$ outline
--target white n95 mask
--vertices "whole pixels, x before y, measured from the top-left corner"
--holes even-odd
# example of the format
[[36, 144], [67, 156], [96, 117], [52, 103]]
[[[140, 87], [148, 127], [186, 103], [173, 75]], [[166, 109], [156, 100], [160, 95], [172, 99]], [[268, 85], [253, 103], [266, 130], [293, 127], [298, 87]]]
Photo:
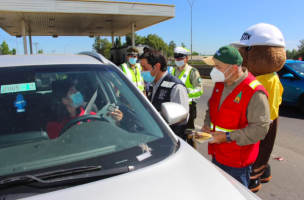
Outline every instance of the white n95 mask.
[[218, 69], [214, 67], [211, 72], [210, 75], [213, 82], [223, 82], [233, 74], [231, 73], [226, 79], [224, 74], [230, 69], [232, 65], [224, 72], [224, 73], [219, 70]]
[[184, 60], [180, 60], [180, 61], [175, 60], [175, 65], [176, 63], [177, 67], [183, 67], [185, 65]]

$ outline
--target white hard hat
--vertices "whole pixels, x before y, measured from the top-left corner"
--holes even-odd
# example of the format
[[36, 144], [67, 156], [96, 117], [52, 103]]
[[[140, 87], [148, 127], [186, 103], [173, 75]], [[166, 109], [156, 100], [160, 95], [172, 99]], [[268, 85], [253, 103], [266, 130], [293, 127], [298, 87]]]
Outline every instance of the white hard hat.
[[186, 57], [190, 54], [190, 50], [187, 49], [183, 47], [175, 47], [174, 50], [174, 58], [182, 58]]
[[268, 24], [264, 23], [260, 23], [253, 26], [252, 26], [245, 31], [240, 40], [240, 41], [232, 43], [231, 45], [232, 45], [238, 48], [238, 47], [257, 46], [272, 46], [285, 47], [285, 41], [283, 36], [280, 30], [275, 26]]

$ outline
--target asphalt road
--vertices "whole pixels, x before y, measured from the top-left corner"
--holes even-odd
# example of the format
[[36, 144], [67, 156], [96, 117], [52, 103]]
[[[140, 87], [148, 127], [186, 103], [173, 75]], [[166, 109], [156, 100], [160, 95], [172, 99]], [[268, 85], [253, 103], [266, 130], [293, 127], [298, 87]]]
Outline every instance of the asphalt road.
[[[269, 162], [272, 172], [273, 178], [267, 183], [262, 184], [262, 188], [255, 194], [261, 198], [267, 200], [267, 199], [294, 200], [304, 200], [304, 124], [304, 113], [301, 113], [298, 108], [286, 106], [281, 106], [280, 109], [279, 126], [274, 148]], [[197, 128], [203, 126], [203, 122], [205, 115], [205, 111], [207, 107], [207, 102], [211, 95], [214, 84], [210, 79], [203, 79], [204, 92], [202, 97], [197, 102], [198, 109], [197, 118], [195, 121]], [[197, 150], [205, 157], [211, 160], [211, 156], [207, 155], [207, 144], [201, 144], [197, 146]], [[285, 161], [279, 161], [274, 158], [283, 157]]]

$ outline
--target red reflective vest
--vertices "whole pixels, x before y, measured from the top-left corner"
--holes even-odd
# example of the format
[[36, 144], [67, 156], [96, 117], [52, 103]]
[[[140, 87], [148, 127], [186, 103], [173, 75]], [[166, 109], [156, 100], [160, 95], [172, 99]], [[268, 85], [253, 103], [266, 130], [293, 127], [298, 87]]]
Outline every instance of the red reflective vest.
[[[262, 91], [268, 96], [267, 92], [261, 83], [249, 72], [248, 75], [243, 82], [240, 83], [227, 97], [223, 102], [219, 110], [218, 109], [224, 85], [223, 83], [216, 83], [211, 97], [209, 100], [209, 110], [211, 122], [210, 127], [210, 131], [219, 131], [230, 132], [234, 130], [239, 129], [245, 128], [248, 124], [246, 113], [247, 107], [249, 103], [251, 98], [256, 91]], [[209, 153], [214, 157], [215, 156], [218, 162], [227, 166], [239, 168], [245, 167], [251, 165], [256, 159], [258, 154], [259, 146], [259, 142], [254, 144], [242, 146], [237, 145], [235, 141], [230, 143], [213, 144], [209, 144], [208, 149]]]

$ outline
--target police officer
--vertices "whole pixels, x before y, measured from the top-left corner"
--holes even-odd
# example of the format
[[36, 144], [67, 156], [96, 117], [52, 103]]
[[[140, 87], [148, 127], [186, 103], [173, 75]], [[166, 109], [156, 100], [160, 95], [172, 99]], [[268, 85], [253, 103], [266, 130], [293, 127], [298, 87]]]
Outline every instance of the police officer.
[[127, 76], [138, 88], [138, 89], [144, 93], [145, 93], [145, 87], [143, 79], [141, 76], [141, 67], [139, 63], [137, 63], [138, 56], [139, 52], [137, 48], [133, 47], [132, 47], [127, 50], [127, 62], [122, 64], [119, 66], [121, 69]]
[[[194, 122], [197, 114], [196, 105], [195, 99], [198, 99], [203, 93], [202, 79], [201, 78], [199, 73], [197, 69], [187, 64], [188, 58], [189, 53], [190, 55], [190, 50], [187, 49], [182, 47], [176, 47], [174, 50], [175, 65], [176, 63], [177, 67], [173, 69], [172, 74], [173, 76], [177, 77], [184, 83], [187, 88], [189, 99], [189, 119], [187, 124], [187, 128], [191, 129], [195, 129]], [[192, 147], [193, 145], [192, 138], [188, 136], [188, 142]]]
[[[150, 50], [142, 55], [140, 58], [140, 63], [142, 67], [142, 76], [145, 81], [151, 83], [149, 89], [147, 96], [149, 100], [153, 105], [157, 111], [161, 112], [161, 104], [167, 102], [173, 102], [183, 105], [188, 112], [189, 107], [188, 104], [188, 97], [187, 90], [183, 82], [178, 79], [167, 72], [167, 64], [166, 59], [162, 56], [160, 52], [155, 50]], [[178, 124], [170, 126], [171, 128], [176, 135], [180, 137], [184, 140], [186, 140], [185, 129], [186, 129], [187, 119]]]

